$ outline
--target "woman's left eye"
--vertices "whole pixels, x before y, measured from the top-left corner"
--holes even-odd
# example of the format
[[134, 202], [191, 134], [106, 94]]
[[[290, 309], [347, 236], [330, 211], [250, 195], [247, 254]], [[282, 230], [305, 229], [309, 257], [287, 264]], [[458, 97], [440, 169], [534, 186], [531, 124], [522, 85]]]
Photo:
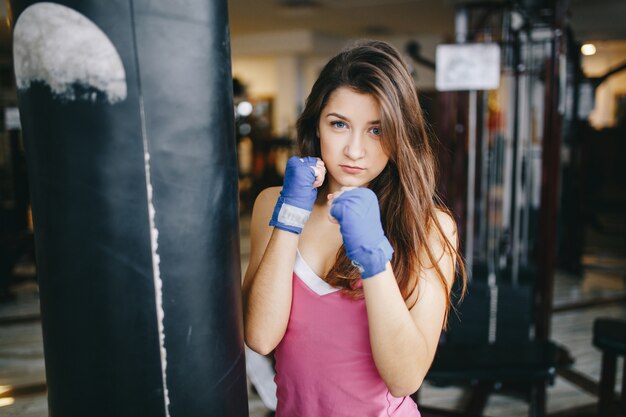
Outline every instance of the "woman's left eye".
[[380, 127], [372, 127], [370, 130], [372, 134], [377, 135], [375, 136], [380, 136], [382, 132]]

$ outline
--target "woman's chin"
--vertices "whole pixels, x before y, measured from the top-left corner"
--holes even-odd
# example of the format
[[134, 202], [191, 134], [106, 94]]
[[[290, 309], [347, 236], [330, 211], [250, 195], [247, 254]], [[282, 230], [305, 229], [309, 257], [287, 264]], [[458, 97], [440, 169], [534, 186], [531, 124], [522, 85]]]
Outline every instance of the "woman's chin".
[[346, 187], [365, 187], [370, 183], [368, 182], [354, 180], [350, 180], [352, 181], [344, 181], [337, 183], [339, 184], [339, 188]]

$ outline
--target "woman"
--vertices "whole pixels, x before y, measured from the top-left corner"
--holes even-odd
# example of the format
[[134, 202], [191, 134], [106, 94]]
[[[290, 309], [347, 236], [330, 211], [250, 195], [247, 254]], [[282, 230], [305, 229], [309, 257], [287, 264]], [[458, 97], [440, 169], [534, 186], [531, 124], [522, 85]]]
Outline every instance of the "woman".
[[346, 49], [328, 62], [314, 85], [297, 126], [301, 156], [289, 159], [283, 186], [265, 189], [255, 201], [251, 224], [251, 255], [243, 286], [245, 338], [249, 347], [263, 355], [276, 351], [277, 417], [386, 416], [420, 416], [410, 395], [419, 388], [432, 361], [450, 305], [450, 292], [459, 258], [454, 220], [435, 203], [435, 164], [413, 82], [398, 52], [385, 42], [367, 41]]

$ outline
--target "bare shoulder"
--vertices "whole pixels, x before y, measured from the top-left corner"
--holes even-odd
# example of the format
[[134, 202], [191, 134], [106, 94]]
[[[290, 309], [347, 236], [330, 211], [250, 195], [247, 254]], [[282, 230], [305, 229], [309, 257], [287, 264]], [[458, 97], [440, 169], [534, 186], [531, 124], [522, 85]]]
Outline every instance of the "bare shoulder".
[[[426, 245], [419, 250], [420, 263], [423, 268], [427, 270], [431, 270], [435, 269], [435, 263], [441, 269], [454, 264], [456, 257], [455, 251], [458, 246], [458, 240], [456, 223], [452, 216], [446, 210], [436, 209], [429, 228], [427, 238]], [[453, 276], [446, 276], [446, 280], [451, 280]]]
[[444, 235], [450, 243], [456, 247], [457, 239], [457, 226], [455, 221], [448, 211], [440, 209], [435, 209], [435, 217], [438, 223], [441, 228], [441, 232], [444, 232], [442, 237], [437, 228], [431, 228], [431, 239], [441, 240]]
[[417, 285], [406, 301], [416, 326], [423, 335], [432, 358], [434, 354], [449, 307], [450, 293], [454, 280], [455, 272], [457, 237], [456, 225], [453, 217], [444, 209], [435, 209], [431, 216], [429, 227], [424, 245], [420, 251], [419, 268], [417, 279]]
[[260, 192], [255, 201], [255, 204], [270, 199], [276, 200], [278, 197], [282, 188], [283, 187], [275, 186], [274, 187], [270, 187], [266, 188]]
[[251, 220], [251, 235], [252, 239], [259, 238], [259, 233], [262, 235], [270, 233], [270, 228], [268, 224], [282, 187], [271, 187], [263, 190], [256, 198], [253, 208]]
[[260, 215], [266, 214], [269, 212], [271, 216], [273, 210], [279, 195], [282, 188], [280, 187], [269, 187], [260, 192], [257, 197], [254, 204], [253, 211], [253, 218], [255, 214]]

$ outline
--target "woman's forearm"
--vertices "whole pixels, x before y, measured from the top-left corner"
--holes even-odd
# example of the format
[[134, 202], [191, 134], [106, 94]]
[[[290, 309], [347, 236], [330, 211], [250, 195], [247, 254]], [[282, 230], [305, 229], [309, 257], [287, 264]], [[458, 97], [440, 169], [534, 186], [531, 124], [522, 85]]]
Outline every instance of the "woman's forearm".
[[291, 307], [293, 266], [295, 258], [299, 235], [278, 229], [274, 229], [262, 258], [252, 279], [246, 280], [243, 287], [245, 340], [248, 346], [259, 353], [264, 355], [270, 353], [282, 339], [287, 327]]
[[426, 341], [413, 319], [402, 297], [389, 263], [385, 271], [371, 278], [365, 279], [363, 283], [368, 315], [371, 347], [376, 366], [392, 395], [399, 397], [409, 395], [417, 391], [427, 373], [434, 353], [429, 351]]

